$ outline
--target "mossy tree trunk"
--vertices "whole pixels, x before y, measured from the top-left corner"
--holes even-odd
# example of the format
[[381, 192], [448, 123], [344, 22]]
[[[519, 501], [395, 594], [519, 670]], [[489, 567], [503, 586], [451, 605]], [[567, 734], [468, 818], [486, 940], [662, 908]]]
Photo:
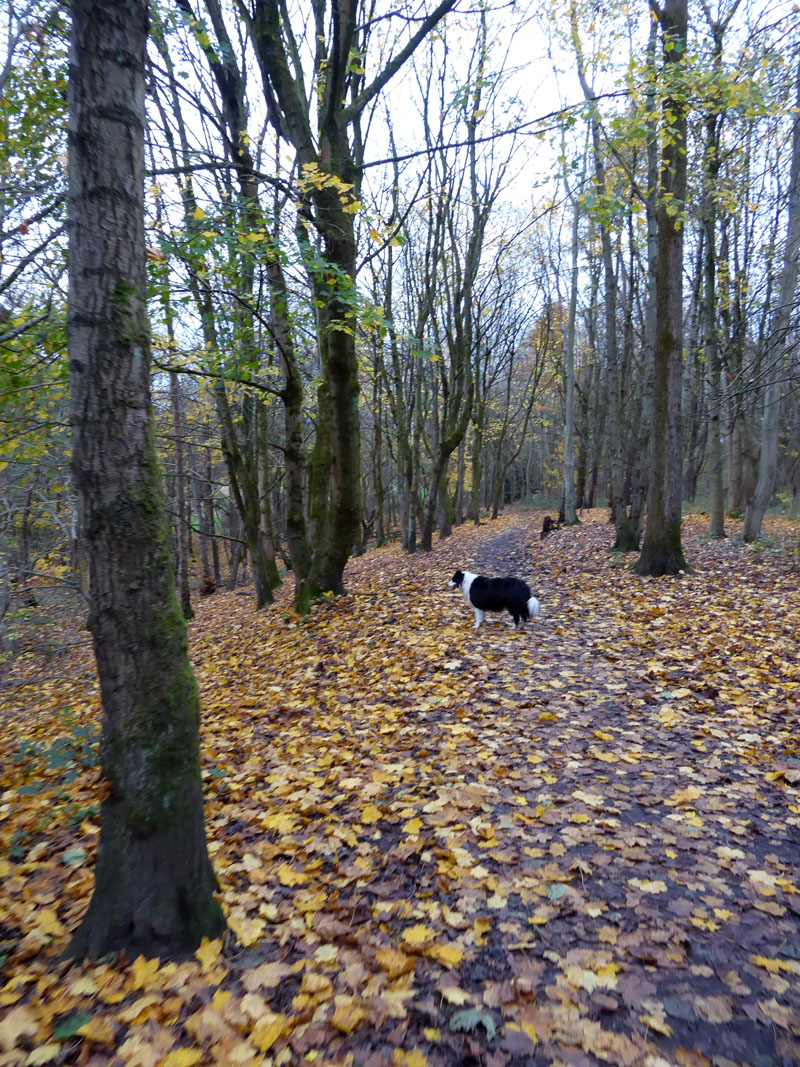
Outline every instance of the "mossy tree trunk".
[[647, 519], [641, 554], [636, 566], [637, 573], [648, 576], [675, 574], [686, 569], [681, 534], [682, 479], [681, 412], [683, 327], [682, 323], [683, 213], [685, 208], [687, 181], [686, 143], [687, 127], [684, 76], [688, 22], [687, 0], [667, 0], [658, 10], [663, 42], [663, 75], [666, 91], [663, 107], [666, 128], [662, 153], [661, 186], [657, 209], [658, 241], [655, 284], [657, 326], [654, 349], [653, 410]]
[[143, 184], [144, 69], [147, 16], [146, 0], [73, 0], [70, 74], [69, 177], [70, 244], [69, 335], [71, 415], [74, 431], [73, 468], [90, 571], [91, 626], [103, 701], [102, 767], [109, 789], [101, 809], [101, 827], [94, 894], [67, 953], [74, 958], [97, 957], [116, 949], [161, 956], [194, 949], [204, 936], [217, 936], [225, 926], [206, 845], [199, 754], [199, 697], [187, 653], [186, 628], [175, 589], [163, 492], [156, 463], [149, 390], [150, 349], [146, 302]]
[[[307, 264], [319, 309], [317, 332], [321, 371], [318, 435], [308, 469], [312, 558], [306, 578], [296, 587], [295, 604], [302, 610], [324, 592], [342, 593], [344, 568], [360, 534], [362, 512], [358, 361], [354, 334], [358, 304], [355, 286], [356, 250], [354, 215], [359, 209], [358, 197], [364, 148], [363, 114], [456, 1], [442, 0], [430, 15], [421, 17], [403, 46], [385, 62], [370, 82], [365, 81], [373, 20], [359, 2], [312, 5], [316, 31], [316, 48], [311, 70], [302, 71], [288, 9], [277, 0], [252, 0], [246, 20], [262, 80], [269, 119], [277, 132], [294, 146], [306, 192], [304, 207], [313, 223], [314, 245]], [[314, 121], [309, 111], [309, 99], [317, 105]]]

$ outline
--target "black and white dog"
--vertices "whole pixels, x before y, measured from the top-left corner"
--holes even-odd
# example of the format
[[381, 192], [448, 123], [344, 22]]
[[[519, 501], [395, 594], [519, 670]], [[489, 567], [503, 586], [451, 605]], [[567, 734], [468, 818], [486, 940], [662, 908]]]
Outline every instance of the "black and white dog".
[[448, 584], [450, 588], [460, 588], [466, 603], [474, 609], [476, 619], [474, 628], [478, 629], [483, 623], [486, 611], [499, 611], [508, 610], [513, 617], [515, 629], [522, 627], [529, 618], [538, 616], [540, 612], [540, 601], [532, 596], [529, 586], [523, 581], [514, 577], [490, 578], [458, 570]]

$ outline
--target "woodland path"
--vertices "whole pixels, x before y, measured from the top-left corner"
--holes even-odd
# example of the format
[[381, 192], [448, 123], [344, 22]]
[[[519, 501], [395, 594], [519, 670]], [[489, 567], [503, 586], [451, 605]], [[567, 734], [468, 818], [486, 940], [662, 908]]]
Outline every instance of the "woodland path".
[[[650, 631], [642, 628], [636, 611], [643, 608], [597, 579], [609, 560], [584, 560], [585, 531], [563, 529], [540, 544], [518, 527], [482, 539], [474, 554], [474, 569], [487, 574], [522, 574], [543, 602], [543, 617], [530, 626], [538, 654], [518, 672], [501, 671], [505, 693], [517, 692], [520, 719], [529, 726], [502, 748], [502, 764], [523, 777], [533, 747], [552, 776], [541, 821], [553, 829], [532, 838], [579, 877], [585, 901], [566, 903], [540, 930], [540, 956], [562, 968], [571, 959], [573, 981], [584, 986], [590, 1019], [636, 1040], [654, 1039], [669, 1063], [800, 1064], [800, 895], [796, 894], [800, 855], [800, 821], [789, 816], [785, 791], [766, 780], [767, 751], [788, 725], [781, 706], [759, 709], [765, 725], [771, 718], [776, 732], [748, 733], [747, 723], [717, 722], [717, 672], [728, 651], [723, 640], [715, 650], [714, 675], [704, 678], [702, 652], [691, 644], [692, 625], [681, 624], [680, 613], [704, 614], [708, 606], [674, 580], [646, 583], [666, 594], [666, 603], [656, 594]], [[676, 629], [686, 640], [672, 652], [670, 669], [652, 662], [661, 630], [671, 647]], [[602, 977], [605, 944], [626, 958], [614, 981], [606, 986]], [[740, 613], [740, 647], [748, 645], [748, 608], [728, 590], [724, 606]], [[681, 714], [671, 702], [691, 695], [706, 715]], [[776, 1013], [793, 1019], [790, 1036], [771, 1024]], [[793, 890], [784, 899], [778, 886], [788, 873]], [[549, 698], [541, 696], [540, 678], [555, 689]], [[572, 555], [578, 566], [564, 558], [565, 542], [573, 541]], [[600, 1058], [617, 1062], [611, 1046]], [[542, 1051], [529, 1062], [551, 1062]], [[643, 584], [626, 572], [627, 586]], [[552, 715], [540, 713], [541, 704], [550, 704]], [[547, 854], [533, 865], [547, 867]]]
[[[177, 1067], [181, 1064], [415, 1067], [618, 1064], [635, 1067], [793, 1067], [800, 1063], [800, 709], [798, 524], [771, 523], [771, 550], [705, 540], [703, 519], [686, 519], [683, 540], [694, 571], [681, 579], [641, 579], [607, 549], [612, 539], [605, 511], [539, 541], [542, 513], [520, 513], [459, 530], [427, 555], [405, 556], [396, 545], [371, 551], [348, 565], [346, 596], [318, 604], [304, 620], [291, 613], [289, 587], [267, 612], [254, 613], [251, 596], [224, 592], [200, 601], [189, 639], [203, 706], [202, 740], [209, 845], [233, 936], [180, 963], [122, 959], [68, 971], [57, 959], [91, 894], [99, 771], [88, 764], [67, 788], [58, 767], [18, 755], [21, 735], [43, 745], [64, 730], [64, 708], [81, 724], [97, 723], [100, 704], [89, 651], [78, 649], [56, 679], [0, 722], [5, 781], [0, 836], [5, 962], [0, 987], [0, 1065], [49, 1062]], [[455, 568], [524, 576], [542, 602], [542, 615], [520, 632], [496, 614], [475, 632], [472, 613], [447, 583]]]

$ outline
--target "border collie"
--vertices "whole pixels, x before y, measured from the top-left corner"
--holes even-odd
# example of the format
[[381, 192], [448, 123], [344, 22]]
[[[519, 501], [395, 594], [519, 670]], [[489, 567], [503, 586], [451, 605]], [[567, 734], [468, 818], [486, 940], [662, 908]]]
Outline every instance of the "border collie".
[[490, 578], [458, 570], [448, 584], [450, 588], [460, 588], [466, 603], [474, 609], [476, 619], [474, 628], [478, 629], [483, 623], [486, 611], [499, 611], [508, 610], [514, 621], [514, 629], [521, 628], [529, 618], [538, 616], [540, 612], [540, 601], [532, 596], [529, 586], [523, 581], [514, 577]]

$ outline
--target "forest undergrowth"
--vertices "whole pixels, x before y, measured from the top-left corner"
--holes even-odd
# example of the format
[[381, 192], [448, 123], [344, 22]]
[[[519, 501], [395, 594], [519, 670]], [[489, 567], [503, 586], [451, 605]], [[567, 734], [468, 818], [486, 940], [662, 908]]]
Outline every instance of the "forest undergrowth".
[[[686, 517], [683, 542], [693, 572], [680, 578], [642, 579], [608, 549], [613, 536], [604, 511], [540, 540], [541, 512], [520, 512], [461, 529], [427, 555], [406, 556], [394, 545], [350, 561], [346, 597], [319, 603], [305, 619], [292, 614], [288, 586], [267, 612], [255, 613], [251, 594], [221, 593], [200, 601], [189, 638], [203, 706], [202, 741], [208, 837], [231, 933], [184, 961], [115, 958], [75, 968], [57, 961], [91, 896], [101, 782], [97, 758], [100, 705], [90, 648], [84, 641], [46, 662], [32, 653], [13, 664], [0, 711], [0, 1065], [60, 1063], [186, 1067], [191, 1064], [492, 1065], [522, 1064], [782, 1067], [800, 1062], [800, 573], [796, 551], [800, 521], [767, 520], [767, 547], [707, 540], [702, 516]], [[446, 583], [456, 568], [524, 576], [542, 602], [542, 615], [519, 632], [497, 615], [475, 632], [472, 612]]]

